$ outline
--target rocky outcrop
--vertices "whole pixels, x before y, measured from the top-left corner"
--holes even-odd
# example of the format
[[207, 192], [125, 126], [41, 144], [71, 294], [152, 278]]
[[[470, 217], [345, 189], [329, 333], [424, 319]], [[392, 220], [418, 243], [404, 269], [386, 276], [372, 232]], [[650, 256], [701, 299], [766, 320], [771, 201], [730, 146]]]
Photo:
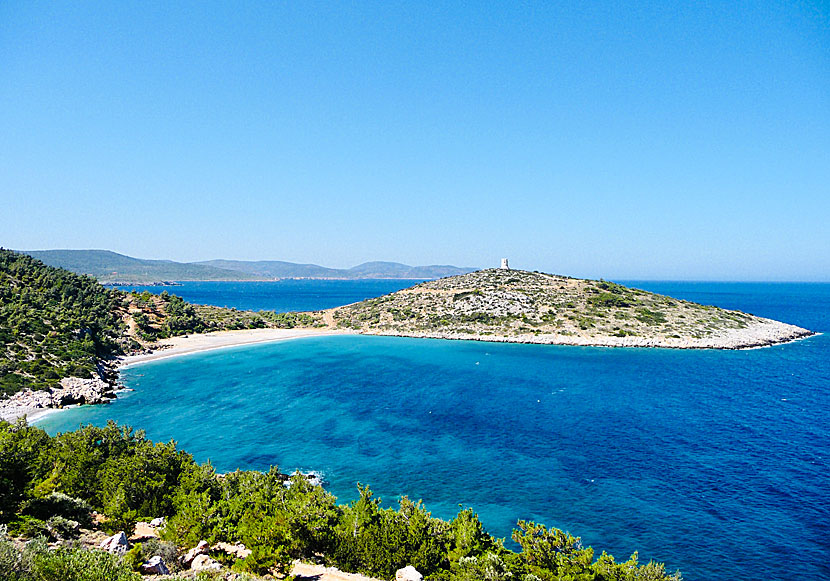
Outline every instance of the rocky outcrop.
[[141, 565], [141, 572], [146, 574], [165, 575], [169, 575], [170, 571], [161, 556], [156, 555], [150, 558], [148, 561]]
[[182, 559], [185, 567], [191, 567], [193, 562], [198, 556], [207, 555], [209, 551], [209, 546], [207, 542], [201, 539], [198, 544], [193, 548], [188, 551]]
[[190, 566], [191, 570], [198, 571], [217, 570], [217, 571], [221, 569], [221, 564], [205, 554], [200, 554], [194, 558]]
[[243, 559], [251, 554], [251, 550], [247, 549], [244, 544], [239, 543], [237, 544], [233, 544], [222, 542], [218, 542], [210, 548], [215, 551], [220, 551], [239, 559]]
[[19, 392], [0, 402], [0, 419], [11, 421], [24, 415], [29, 415], [39, 410], [56, 409], [75, 404], [97, 404], [106, 403], [115, 397], [113, 390], [113, 385], [99, 378], [82, 378], [70, 377], [61, 380], [59, 386], [46, 389], [33, 391], [28, 389]]
[[125, 555], [129, 547], [129, 545], [126, 534], [122, 531], [104, 540], [99, 546], [99, 548], [113, 554], [122, 556]]
[[136, 523], [133, 533], [129, 538], [130, 542], [141, 542], [153, 538], [157, 538], [160, 536], [157, 528], [150, 523], [140, 521]]

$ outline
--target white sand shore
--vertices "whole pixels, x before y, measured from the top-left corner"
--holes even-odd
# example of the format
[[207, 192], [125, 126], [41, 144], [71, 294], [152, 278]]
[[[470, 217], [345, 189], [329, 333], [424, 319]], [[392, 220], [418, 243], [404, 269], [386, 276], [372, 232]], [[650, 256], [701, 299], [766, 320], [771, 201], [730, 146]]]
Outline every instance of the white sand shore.
[[21, 406], [4, 404], [0, 404], [0, 420], [13, 422], [19, 418], [25, 416], [28, 424], [32, 425], [47, 416], [66, 409], [78, 406], [68, 406], [65, 408], [38, 408], [30, 406]]
[[270, 328], [232, 331], [224, 331], [176, 337], [160, 341], [154, 352], [127, 356], [119, 359], [119, 367], [125, 367], [144, 362], [231, 347], [308, 337], [347, 334], [347, 331], [322, 328], [318, 329], [274, 329]]

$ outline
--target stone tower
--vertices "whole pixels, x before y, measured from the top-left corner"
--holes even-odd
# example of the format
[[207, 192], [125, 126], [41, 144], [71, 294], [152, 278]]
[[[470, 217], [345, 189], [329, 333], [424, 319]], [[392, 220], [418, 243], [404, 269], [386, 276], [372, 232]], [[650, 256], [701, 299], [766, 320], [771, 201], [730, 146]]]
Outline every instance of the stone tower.
[[502, 258], [501, 261], [500, 269], [509, 270], [508, 259], [506, 258]]

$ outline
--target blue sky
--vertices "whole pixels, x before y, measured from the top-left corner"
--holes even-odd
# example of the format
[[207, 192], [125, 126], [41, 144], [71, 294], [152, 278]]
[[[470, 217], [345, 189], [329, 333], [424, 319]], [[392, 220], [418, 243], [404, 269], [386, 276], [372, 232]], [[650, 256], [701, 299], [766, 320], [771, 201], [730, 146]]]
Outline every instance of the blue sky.
[[830, 280], [830, 8], [827, 3], [769, 2], [424, 3], [8, 2], [0, 2], [0, 245], [17, 249], [104, 248], [139, 257], [196, 260], [215, 258], [278, 259], [340, 267], [371, 260], [489, 266], [508, 255], [514, 267], [591, 277], [717, 280]]

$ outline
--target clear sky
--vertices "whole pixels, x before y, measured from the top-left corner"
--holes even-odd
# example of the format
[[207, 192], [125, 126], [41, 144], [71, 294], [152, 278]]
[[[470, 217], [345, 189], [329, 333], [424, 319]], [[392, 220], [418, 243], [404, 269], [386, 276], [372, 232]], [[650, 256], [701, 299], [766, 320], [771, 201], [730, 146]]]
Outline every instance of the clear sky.
[[370, 260], [494, 267], [506, 255], [514, 267], [591, 277], [720, 280], [830, 280], [830, 7], [827, 2], [574, 2], [506, 3], [350, 2], [22, 2], [0, 1], [0, 245], [16, 249], [103, 248], [139, 257], [189, 261], [215, 258], [276, 259], [343, 267]]

